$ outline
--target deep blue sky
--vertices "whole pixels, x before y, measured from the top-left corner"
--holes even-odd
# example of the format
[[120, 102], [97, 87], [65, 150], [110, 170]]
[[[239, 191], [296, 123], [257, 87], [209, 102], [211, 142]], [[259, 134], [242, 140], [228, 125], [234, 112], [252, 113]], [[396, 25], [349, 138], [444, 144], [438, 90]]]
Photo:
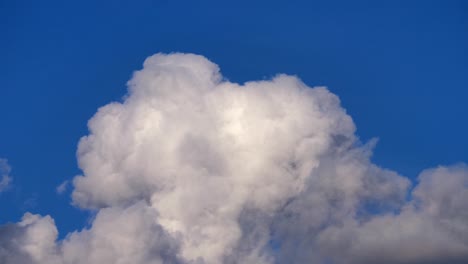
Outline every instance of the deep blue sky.
[[100, 1], [0, 0], [0, 111], [1, 115], [0, 144], [0, 158], [7, 158], [12, 167], [13, 187], [7, 192], [0, 194], [0, 223], [17, 220], [26, 211], [53, 215], [61, 233], [82, 227], [87, 215], [70, 205], [69, 192], [59, 196], [55, 191], [57, 185], [79, 173], [76, 163], [75, 154], [78, 139], [87, 133], [86, 123], [99, 107], [124, 95], [126, 82], [147, 56], [159, 52], [191, 52], [201, 54], [219, 64], [224, 75], [232, 81], [243, 82], [248, 80], [268, 78], [277, 73], [296, 74], [310, 86], [324, 85], [339, 96], [358, 127], [358, 134], [364, 142], [373, 137], [380, 137], [373, 160], [378, 164], [414, 179], [423, 168], [468, 160], [468, 8], [468, 1], [388, 1], [384, 4], [376, 1], [201, 1]]

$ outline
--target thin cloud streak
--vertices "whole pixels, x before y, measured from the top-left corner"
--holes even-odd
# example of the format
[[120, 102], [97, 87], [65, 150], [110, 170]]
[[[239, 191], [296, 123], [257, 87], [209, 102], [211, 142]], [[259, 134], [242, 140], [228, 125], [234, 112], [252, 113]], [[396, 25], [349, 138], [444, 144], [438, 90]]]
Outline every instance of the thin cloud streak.
[[7, 159], [0, 158], [0, 177], [1, 175], [0, 184], [0, 193], [6, 191], [10, 186], [12, 181], [12, 177], [10, 176], [9, 175], [11, 171], [11, 168], [9, 164]]

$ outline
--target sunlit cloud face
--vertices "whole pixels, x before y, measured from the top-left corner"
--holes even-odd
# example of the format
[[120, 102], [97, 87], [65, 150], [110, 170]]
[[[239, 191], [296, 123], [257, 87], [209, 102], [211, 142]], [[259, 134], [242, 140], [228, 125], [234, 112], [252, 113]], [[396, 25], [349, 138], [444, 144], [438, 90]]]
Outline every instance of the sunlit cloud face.
[[[338, 97], [322, 87], [310, 88], [294, 76], [279, 75], [270, 80], [248, 82], [241, 85], [224, 80], [218, 66], [201, 56], [189, 54], [157, 54], [146, 59], [142, 70], [136, 72], [128, 84], [128, 93], [123, 101], [111, 103], [101, 108], [88, 123], [90, 133], [80, 140], [77, 153], [78, 162], [83, 174], [73, 179], [73, 203], [81, 208], [98, 210], [90, 228], [68, 234], [65, 239], [57, 241], [57, 230], [52, 217], [26, 214], [21, 222], [0, 227], [0, 263], [55, 263], [59, 264], [136, 263], [144, 264], [169, 263], [250, 263], [255, 264], [298, 263], [465, 263], [468, 259], [468, 170], [465, 164], [426, 170], [419, 177], [418, 184], [412, 189], [408, 179], [372, 163], [370, 159], [375, 142], [361, 143], [355, 134], [355, 126], [351, 118], [341, 106]], [[65, 183], [56, 190], [64, 193]]]

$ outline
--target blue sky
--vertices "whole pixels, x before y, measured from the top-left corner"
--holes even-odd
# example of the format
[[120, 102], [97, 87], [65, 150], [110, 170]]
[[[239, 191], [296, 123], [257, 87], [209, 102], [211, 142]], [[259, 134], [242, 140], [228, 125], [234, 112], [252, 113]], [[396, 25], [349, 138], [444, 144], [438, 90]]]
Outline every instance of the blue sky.
[[120, 100], [133, 71], [141, 68], [143, 60], [150, 55], [160, 52], [187, 52], [201, 54], [219, 65], [224, 76], [235, 82], [269, 78], [278, 73], [295, 74], [310, 86], [323, 85], [339, 96], [343, 106], [353, 118], [358, 129], [357, 133], [364, 142], [376, 136], [380, 139], [373, 157], [374, 162], [412, 178], [425, 168], [468, 160], [468, 129], [466, 100], [468, 93], [468, 3], [464, 1], [390, 1], [383, 3], [372, 1], [239, 1], [132, 1], [16, 1], [0, 2], [0, 28], [2, 36], [0, 44], [0, 92], [0, 111], [2, 115], [2, 128], [0, 132], [0, 158], [7, 158], [12, 168], [13, 185], [8, 191], [0, 194], [0, 222], [16, 221], [27, 211], [53, 215], [61, 234], [82, 227], [88, 214], [70, 205], [69, 193], [58, 195], [54, 189], [65, 180], [69, 180], [79, 173], [75, 156], [77, 143], [80, 137], [87, 134], [87, 122], [97, 109], [111, 101]]

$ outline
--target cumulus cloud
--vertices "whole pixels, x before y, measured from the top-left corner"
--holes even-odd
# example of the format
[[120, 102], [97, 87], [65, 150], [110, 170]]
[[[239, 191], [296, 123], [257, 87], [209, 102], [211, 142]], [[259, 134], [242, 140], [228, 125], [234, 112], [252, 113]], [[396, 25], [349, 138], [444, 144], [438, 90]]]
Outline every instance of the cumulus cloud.
[[339, 252], [340, 263], [467, 263], [468, 257], [468, 203], [468, 169], [466, 165], [458, 165], [449, 167], [441, 167], [424, 171], [419, 176], [419, 183], [412, 193], [413, 199], [406, 203], [398, 213], [387, 213], [373, 217], [359, 224], [359, 219], [350, 219], [340, 226], [329, 226], [320, 235], [319, 240], [323, 248], [328, 250], [328, 254]]
[[12, 180], [11, 176], [9, 176], [11, 169], [11, 168], [9, 165], [7, 160], [5, 159], [0, 158], [0, 177], [1, 175], [0, 184], [0, 193], [6, 190], [10, 185]]
[[26, 214], [21, 222], [4, 225], [0, 230], [0, 263], [142, 263], [198, 263], [202, 264], [231, 263], [261, 264], [292, 263], [416, 263], [468, 262], [468, 169], [465, 164], [422, 171], [417, 185], [412, 189], [409, 180], [393, 171], [381, 168], [369, 161], [375, 142], [361, 143], [355, 134], [355, 127], [351, 118], [341, 106], [338, 97], [323, 87], [310, 88], [294, 76], [279, 75], [270, 80], [237, 84], [224, 80], [217, 65], [200, 56], [189, 54], [157, 54], [148, 58], [128, 83], [128, 93], [123, 102], [115, 102], [102, 107], [88, 123], [89, 134], [80, 140], [77, 153], [78, 162], [83, 174], [73, 180], [73, 202], [77, 206], [98, 211], [91, 227], [68, 234], [65, 239], [57, 241], [57, 231], [51, 217]]
[[57, 247], [55, 243], [58, 233], [53, 219], [49, 216], [42, 217], [37, 215], [26, 213], [20, 222], [15, 224], [7, 224], [1, 227], [0, 228], [0, 263], [59, 263], [57, 257]]

